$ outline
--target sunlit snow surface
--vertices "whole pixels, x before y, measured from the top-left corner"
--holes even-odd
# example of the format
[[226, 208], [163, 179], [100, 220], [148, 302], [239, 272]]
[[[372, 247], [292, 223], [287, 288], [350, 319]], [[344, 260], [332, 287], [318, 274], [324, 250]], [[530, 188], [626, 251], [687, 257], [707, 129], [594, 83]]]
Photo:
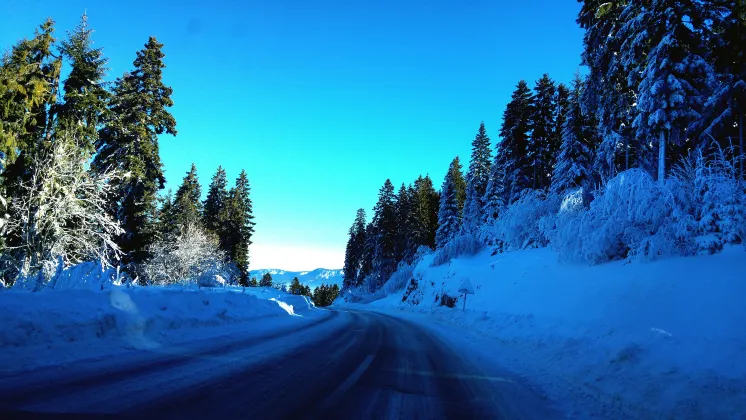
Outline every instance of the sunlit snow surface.
[[[494, 346], [486, 350], [490, 358], [537, 381], [555, 400], [564, 401], [568, 406], [565, 411], [581, 413], [591, 410], [593, 418], [740, 418], [746, 411], [746, 336], [743, 324], [746, 314], [743, 298], [746, 294], [746, 251], [743, 246], [729, 246], [717, 255], [671, 258], [649, 263], [628, 263], [620, 261], [592, 266], [560, 263], [556, 252], [548, 248], [495, 254], [485, 251], [473, 257], [460, 257], [438, 267], [431, 267], [432, 255], [426, 256], [414, 269], [411, 275], [420, 285], [403, 301], [404, 289], [360, 307], [395, 312], [400, 316], [410, 313], [433, 322], [459, 326], [467, 334], [495, 339]], [[458, 289], [465, 277], [474, 285], [475, 294], [468, 296], [464, 312]], [[454, 309], [438, 306], [443, 293], [459, 298]], [[337, 299], [336, 306], [349, 305]]]

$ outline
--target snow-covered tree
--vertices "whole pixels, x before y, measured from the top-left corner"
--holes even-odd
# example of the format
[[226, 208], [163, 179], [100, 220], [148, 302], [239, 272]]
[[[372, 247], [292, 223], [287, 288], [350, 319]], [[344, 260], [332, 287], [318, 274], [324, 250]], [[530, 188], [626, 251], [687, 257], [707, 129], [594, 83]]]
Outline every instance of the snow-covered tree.
[[700, 118], [707, 86], [707, 80], [711, 75], [711, 68], [704, 58], [703, 43], [700, 33], [704, 24], [704, 16], [701, 3], [688, 0], [649, 0], [631, 2], [621, 16], [627, 21], [621, 31], [626, 38], [622, 48], [622, 57], [625, 68], [629, 71], [628, 84], [633, 86], [639, 77], [637, 104], [637, 115], [633, 123], [638, 140], [648, 143], [656, 139], [658, 148], [657, 170], [659, 182], [664, 182], [666, 171], [666, 151], [668, 142], [680, 144], [687, 140], [689, 126]]
[[587, 77], [582, 99], [583, 110], [588, 115], [595, 115], [600, 141], [594, 162], [594, 169], [602, 179], [610, 179], [620, 170], [629, 169], [632, 165], [630, 154], [633, 150], [634, 135], [632, 125], [636, 110], [634, 106], [636, 84], [628, 85], [627, 71], [620, 60], [620, 53], [624, 39], [621, 30], [625, 20], [621, 17], [624, 11], [632, 13], [632, 7], [640, 3], [627, 0], [583, 0], [577, 21], [585, 31], [583, 43], [584, 47], [581, 57], [582, 61], [590, 70]]
[[465, 232], [476, 232], [479, 227], [482, 217], [483, 198], [486, 190], [489, 177], [491, 161], [491, 150], [490, 141], [485, 129], [484, 123], [482, 122], [475, 138], [472, 143], [472, 152], [469, 167], [466, 178], [466, 195], [463, 212], [462, 225]]
[[31, 160], [31, 170], [29, 178], [18, 186], [19, 194], [14, 197], [10, 206], [13, 217], [8, 220], [7, 231], [14, 239], [6, 250], [16, 256], [18, 273], [25, 276], [40, 270], [45, 262], [62, 260], [65, 265], [75, 264], [84, 261], [99, 261], [104, 265], [111, 265], [117, 260], [120, 252], [115, 239], [123, 232], [119, 224], [105, 212], [108, 195], [112, 193], [111, 181], [119, 177], [118, 172], [102, 171], [94, 174], [88, 170], [88, 161], [83, 144], [79, 144], [74, 137], [65, 137], [44, 144]]
[[457, 193], [453, 176], [452, 168], [448, 168], [441, 191], [438, 215], [438, 228], [436, 234], [436, 247], [441, 248], [458, 234], [460, 227], [460, 222], [458, 212], [458, 202]]
[[483, 201], [484, 201], [483, 213], [483, 223], [489, 223], [497, 219], [504, 208], [506, 204], [506, 193], [505, 189], [506, 175], [505, 169], [506, 165], [498, 145], [494, 161], [491, 167], [489, 180]]
[[207, 233], [195, 223], [187, 225], [180, 231], [167, 238], [157, 241], [150, 247], [149, 251], [152, 256], [143, 264], [143, 270], [150, 284], [160, 285], [173, 284], [196, 284], [211, 285], [215, 283], [216, 276], [221, 276], [224, 266], [225, 254], [219, 249], [217, 238]]
[[570, 189], [585, 185], [590, 176], [592, 151], [592, 141], [595, 131], [595, 127], [589, 127], [588, 121], [581, 110], [582, 80], [578, 74], [576, 74], [569, 100], [565, 122], [562, 132], [562, 142], [558, 155], [550, 191], [558, 195]]
[[[711, 137], [724, 143], [726, 138], [737, 137], [738, 149], [736, 153], [742, 156], [746, 153], [744, 146], [744, 115], [746, 111], [746, 51], [743, 47], [746, 43], [746, 0], [708, 0], [705, 5], [712, 22], [712, 33], [709, 38], [710, 50], [717, 76], [712, 94], [706, 104], [705, 138]], [[740, 176], [744, 178], [744, 159], [739, 159], [738, 166]]]

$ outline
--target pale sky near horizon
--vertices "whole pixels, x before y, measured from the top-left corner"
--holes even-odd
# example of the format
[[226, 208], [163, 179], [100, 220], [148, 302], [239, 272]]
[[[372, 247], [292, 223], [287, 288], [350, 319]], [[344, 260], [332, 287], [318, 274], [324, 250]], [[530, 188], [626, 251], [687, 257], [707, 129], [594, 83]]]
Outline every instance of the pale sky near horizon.
[[251, 250], [251, 269], [276, 268], [294, 271], [342, 267], [348, 230], [359, 207], [365, 208], [369, 218], [379, 189], [388, 177], [397, 186], [429, 173], [438, 188], [451, 160], [458, 154], [467, 166], [471, 142], [482, 119], [494, 144], [504, 108], [518, 80], [525, 79], [531, 85], [545, 72], [558, 81], [568, 83], [579, 66], [583, 34], [575, 22], [579, 3], [550, 0], [502, 1], [478, 0], [314, 0], [184, 1], [176, 3], [136, 0], [125, 2], [79, 0], [0, 0], [0, 44], [5, 51], [22, 37], [29, 37], [47, 15], [56, 20], [58, 38], [75, 27], [85, 9], [97, 43], [109, 58], [109, 80], [131, 68], [136, 53], [152, 34], [165, 44], [164, 82], [173, 87], [178, 137], [161, 136], [160, 145], [169, 188], [176, 189], [192, 162], [196, 162], [204, 194], [218, 164], [226, 168], [231, 185], [243, 167], [249, 173], [257, 227]]

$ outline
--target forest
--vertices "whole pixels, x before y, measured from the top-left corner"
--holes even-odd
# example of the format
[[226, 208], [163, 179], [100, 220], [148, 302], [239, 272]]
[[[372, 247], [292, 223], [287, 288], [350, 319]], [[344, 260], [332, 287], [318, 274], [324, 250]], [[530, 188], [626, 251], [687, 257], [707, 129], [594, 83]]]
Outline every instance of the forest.
[[746, 105], [746, 7], [742, 0], [657, 0], [621, 1], [582, 0], [577, 22], [584, 32], [581, 62], [585, 69], [567, 86], [545, 75], [531, 86], [524, 80], [519, 81], [503, 113], [494, 153], [484, 123], [478, 127], [465, 175], [458, 157], [452, 161], [438, 192], [429, 177], [419, 178], [411, 185], [402, 185], [397, 192], [389, 179], [381, 188], [369, 222], [364, 209], [359, 209], [351, 228], [345, 254], [345, 289], [402, 289], [417, 260], [423, 255], [435, 251], [434, 264], [445, 264], [453, 257], [489, 247], [495, 252], [549, 246], [558, 251], [562, 260], [596, 264], [619, 259], [642, 260], [717, 252], [728, 244], [742, 243], [746, 235], [746, 199], [744, 179], [744, 113]]
[[243, 170], [229, 189], [224, 169], [218, 166], [203, 202], [196, 168], [193, 164], [175, 193], [159, 194], [164, 188], [165, 176], [159, 153], [159, 137], [177, 135], [176, 120], [171, 113], [173, 89], [163, 83], [164, 59], [163, 45], [152, 36], [137, 53], [130, 70], [109, 83], [103, 48], [93, 47], [92, 32], [84, 13], [78, 26], [63, 39], [56, 38], [54, 21], [49, 19], [42, 23], [30, 38], [21, 39], [3, 55], [0, 67], [0, 278], [2, 286], [39, 290], [54, 281], [63, 268], [83, 263], [99, 265], [102, 271], [115, 266], [116, 281], [144, 284], [198, 283], [206, 285], [224, 282], [248, 284], [249, 262], [248, 254], [254, 227], [248, 175]]

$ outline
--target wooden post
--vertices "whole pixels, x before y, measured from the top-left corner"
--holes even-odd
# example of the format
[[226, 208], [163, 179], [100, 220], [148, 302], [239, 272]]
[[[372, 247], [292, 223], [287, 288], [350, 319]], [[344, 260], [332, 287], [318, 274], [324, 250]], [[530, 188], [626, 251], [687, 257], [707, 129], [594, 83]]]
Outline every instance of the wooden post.
[[465, 307], [466, 301], [467, 293], [464, 293], [464, 298], [463, 311], [465, 311]]

